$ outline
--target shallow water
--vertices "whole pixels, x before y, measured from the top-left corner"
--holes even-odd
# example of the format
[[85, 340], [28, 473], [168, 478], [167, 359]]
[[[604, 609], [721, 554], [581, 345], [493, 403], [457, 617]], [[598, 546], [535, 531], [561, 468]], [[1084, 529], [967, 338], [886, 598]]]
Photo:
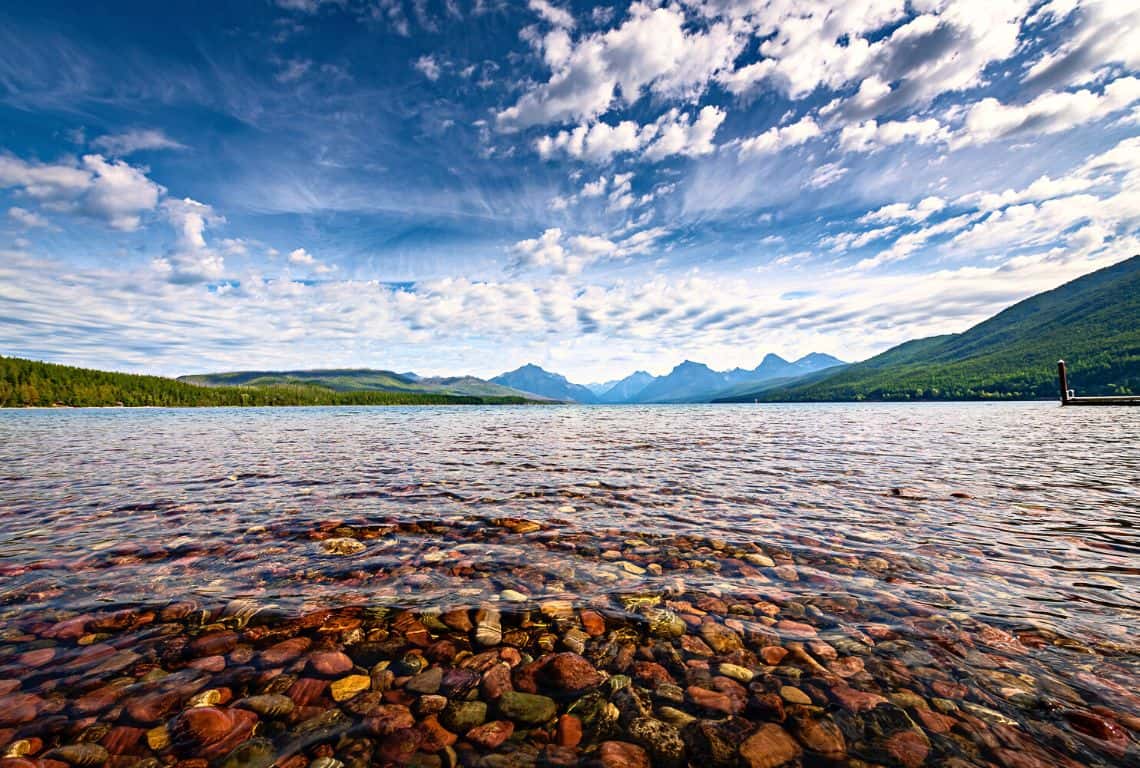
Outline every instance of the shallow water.
[[[1140, 694], [1140, 413], [1127, 409], [1063, 409], [1049, 403], [901, 405], [374, 408], [19, 411], [0, 413], [0, 693], [0, 742], [40, 739], [37, 758], [61, 746], [98, 741], [116, 761], [222, 758], [229, 748], [254, 738], [234, 759], [252, 766], [267, 755], [302, 766], [319, 757], [367, 761], [567, 763], [599, 758], [601, 741], [641, 741], [656, 763], [752, 761], [758, 725], [780, 723], [791, 763], [1021, 765], [1137, 763]], [[427, 664], [451, 670], [491, 648], [513, 667], [514, 687], [555, 696], [561, 713], [585, 711], [603, 693], [620, 717], [583, 716], [586, 737], [571, 747], [551, 723], [518, 723], [511, 740], [493, 750], [460, 734], [443, 750], [422, 731], [432, 703], [403, 687], [405, 655], [427, 646]], [[367, 726], [367, 708], [298, 689], [297, 680], [337, 678], [312, 672], [313, 649], [343, 650], [389, 705], [411, 707], [417, 737]], [[215, 709], [242, 710], [237, 700], [271, 690], [291, 696], [294, 707], [214, 745], [195, 732], [167, 747], [153, 729], [183, 733], [192, 696], [224, 689]], [[526, 665], [551, 647], [578, 650], [610, 678], [596, 692], [564, 690]], [[439, 611], [500, 612], [503, 643], [482, 644], [472, 631], [442, 624]], [[673, 719], [685, 749], [667, 754], [630, 723], [638, 718]], [[265, 648], [289, 635], [311, 640], [300, 657], [275, 666], [261, 659]], [[693, 642], [715, 622], [737, 637], [722, 650]], [[606, 626], [578, 646], [568, 630], [581, 631], [583, 610], [596, 611]], [[132, 711], [129, 700], [174, 690], [158, 714]], [[732, 756], [719, 755], [697, 726], [723, 730]], [[842, 750], [812, 734], [821, 720], [841, 731]], [[407, 611], [428, 630], [426, 639], [393, 621]], [[307, 722], [325, 716], [323, 736], [297, 741]], [[78, 706], [83, 696], [111, 686], [104, 706]], [[730, 704], [701, 697], [709, 689], [729, 696]], [[660, 631], [661, 622], [675, 619], [685, 632]], [[719, 665], [745, 668], [733, 683]], [[441, 656], [433, 647], [443, 638], [455, 648]]]

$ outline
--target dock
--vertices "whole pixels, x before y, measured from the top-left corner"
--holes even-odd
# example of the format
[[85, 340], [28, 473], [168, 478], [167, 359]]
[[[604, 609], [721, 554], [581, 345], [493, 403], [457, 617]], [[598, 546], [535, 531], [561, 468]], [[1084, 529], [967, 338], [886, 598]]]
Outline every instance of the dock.
[[1140, 396], [1077, 396], [1074, 390], [1069, 388], [1068, 383], [1066, 364], [1064, 360], [1059, 360], [1057, 365], [1061, 399], [1061, 406], [1140, 406]]

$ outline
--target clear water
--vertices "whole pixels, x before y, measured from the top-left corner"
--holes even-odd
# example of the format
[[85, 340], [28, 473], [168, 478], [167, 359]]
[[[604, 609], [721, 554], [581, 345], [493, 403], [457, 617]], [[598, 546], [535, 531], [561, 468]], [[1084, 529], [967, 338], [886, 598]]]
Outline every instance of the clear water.
[[[464, 407], [265, 409], [30, 410], [0, 413], [0, 660], [0, 678], [21, 674], [13, 658], [39, 644], [42, 626], [74, 616], [192, 601], [208, 613], [243, 597], [272, 607], [284, 622], [321, 608], [378, 605], [424, 610], [480, 605], [509, 589], [525, 595], [531, 607], [553, 597], [623, 611], [622, 595], [655, 593], [694, 602], [702, 596], [763, 598], [826, 636], [842, 635], [873, 644], [858, 689], [884, 694], [924, 689], [934, 671], [969, 688], [965, 698], [995, 715], [971, 713], [988, 728], [1013, 727], [1049, 759], [1108, 765], [1135, 760], [1140, 694], [1140, 409], [1065, 409], [1045, 403], [1001, 404], [778, 405], [774, 406]], [[999, 749], [964, 726], [952, 732], [976, 748], [963, 751], [915, 721], [931, 741], [929, 760], [1001, 761]], [[758, 552], [795, 567], [795, 581], [769, 567], [739, 568], [741, 552]], [[364, 550], [345, 556], [329, 555], [321, 542], [333, 534], [361, 540]], [[912, 671], [906, 684], [886, 674], [892, 652]], [[1105, 734], [1073, 712], [1091, 712], [1122, 729]], [[537, 522], [540, 530], [513, 534], [503, 518]], [[50, 673], [31, 682], [58, 694]], [[50, 737], [60, 744], [77, 736], [65, 728]], [[1015, 686], [994, 670], [1029, 678]], [[857, 606], [840, 612], [839, 598]]]

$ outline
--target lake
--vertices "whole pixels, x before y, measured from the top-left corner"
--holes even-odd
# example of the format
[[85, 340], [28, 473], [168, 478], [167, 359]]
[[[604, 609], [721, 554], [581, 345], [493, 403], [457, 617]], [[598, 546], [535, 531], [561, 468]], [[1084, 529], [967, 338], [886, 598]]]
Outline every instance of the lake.
[[0, 739], [9, 768], [31, 765], [198, 766], [513, 765], [891, 765], [1140, 765], [1140, 410], [1060, 407], [1051, 402], [854, 405], [25, 410], [0, 413]]

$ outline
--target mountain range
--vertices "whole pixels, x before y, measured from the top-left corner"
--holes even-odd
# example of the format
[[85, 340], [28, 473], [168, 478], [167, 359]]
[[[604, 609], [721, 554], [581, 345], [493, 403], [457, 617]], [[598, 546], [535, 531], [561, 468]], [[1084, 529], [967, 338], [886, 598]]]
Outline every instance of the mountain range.
[[1071, 386], [1084, 395], [1126, 395], [1140, 392], [1140, 256], [1133, 257], [1017, 303], [965, 332], [908, 341], [866, 361], [774, 386], [762, 386], [715, 399], [722, 402], [785, 401], [1021, 399], [1057, 398], [1056, 360], [1066, 360]]
[[1140, 256], [1133, 257], [1017, 303], [965, 332], [909, 341], [860, 363], [850, 364], [817, 352], [790, 362], [770, 353], [754, 368], [717, 371], [702, 363], [686, 360], [661, 377], [640, 370], [620, 380], [583, 386], [531, 364], [486, 380], [469, 376], [424, 378], [414, 373], [367, 369], [252, 371], [188, 375], [177, 380], [83, 369], [0, 356], [0, 406], [43, 405], [250, 405], [523, 403], [527, 402], [636, 403], [1009, 399], [1056, 399], [1055, 360], [1067, 360], [1071, 385], [1082, 395], [1126, 395], [1140, 392]]

